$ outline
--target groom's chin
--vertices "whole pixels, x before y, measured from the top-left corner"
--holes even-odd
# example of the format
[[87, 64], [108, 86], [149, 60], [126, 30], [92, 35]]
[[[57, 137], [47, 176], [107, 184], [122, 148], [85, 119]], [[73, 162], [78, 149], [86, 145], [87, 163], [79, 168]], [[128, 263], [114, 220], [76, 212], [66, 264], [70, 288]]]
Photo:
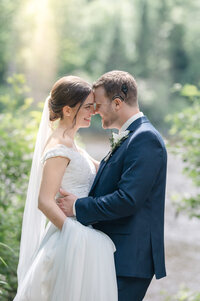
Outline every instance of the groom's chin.
[[104, 129], [108, 129], [108, 125], [107, 127], [106, 125], [102, 123], [102, 128]]
[[108, 123], [107, 125], [103, 119], [102, 122], [102, 128], [104, 129], [108, 129]]

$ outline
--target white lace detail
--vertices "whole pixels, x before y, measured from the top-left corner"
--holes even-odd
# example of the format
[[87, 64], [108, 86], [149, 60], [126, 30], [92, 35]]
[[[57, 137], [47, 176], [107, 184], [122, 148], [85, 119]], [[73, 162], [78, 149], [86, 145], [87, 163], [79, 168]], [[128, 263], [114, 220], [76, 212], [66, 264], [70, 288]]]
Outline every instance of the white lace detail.
[[73, 149], [61, 144], [57, 144], [56, 146], [46, 151], [41, 160], [41, 161], [44, 165], [44, 162], [50, 158], [55, 157], [62, 156], [60, 157], [65, 157], [71, 160], [73, 157], [75, 151]]
[[65, 190], [78, 196], [79, 197], [85, 197], [88, 195], [96, 174], [96, 170], [94, 164], [89, 158], [88, 154], [84, 151], [80, 153], [72, 148], [66, 146], [62, 144], [57, 144], [56, 146], [46, 151], [44, 155], [41, 160], [43, 163], [50, 158], [59, 156], [68, 158], [70, 161], [67, 167], [62, 180], [61, 187]]

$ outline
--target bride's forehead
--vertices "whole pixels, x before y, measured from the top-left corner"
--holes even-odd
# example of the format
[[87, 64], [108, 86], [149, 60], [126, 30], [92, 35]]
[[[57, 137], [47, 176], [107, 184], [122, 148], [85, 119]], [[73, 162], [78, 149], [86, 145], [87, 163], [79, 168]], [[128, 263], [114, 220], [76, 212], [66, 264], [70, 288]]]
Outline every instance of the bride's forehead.
[[84, 103], [86, 104], [89, 103], [94, 103], [94, 94], [92, 93], [90, 93]]

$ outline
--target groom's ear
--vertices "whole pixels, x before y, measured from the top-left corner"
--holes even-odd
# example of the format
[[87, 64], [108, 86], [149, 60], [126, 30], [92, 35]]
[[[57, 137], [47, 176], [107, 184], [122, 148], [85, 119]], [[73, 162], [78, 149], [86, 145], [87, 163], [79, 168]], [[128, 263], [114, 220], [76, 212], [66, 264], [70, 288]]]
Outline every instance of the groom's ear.
[[120, 98], [116, 98], [113, 100], [114, 110], [116, 111], [120, 110], [123, 102], [122, 101]]

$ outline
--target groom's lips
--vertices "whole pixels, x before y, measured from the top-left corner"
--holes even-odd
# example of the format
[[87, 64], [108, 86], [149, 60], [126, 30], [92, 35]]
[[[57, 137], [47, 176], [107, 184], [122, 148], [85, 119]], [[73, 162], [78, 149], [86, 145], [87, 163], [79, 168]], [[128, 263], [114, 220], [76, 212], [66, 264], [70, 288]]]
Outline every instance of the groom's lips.
[[83, 119], [89, 122], [91, 121], [91, 119], [87, 119], [85, 118]]

